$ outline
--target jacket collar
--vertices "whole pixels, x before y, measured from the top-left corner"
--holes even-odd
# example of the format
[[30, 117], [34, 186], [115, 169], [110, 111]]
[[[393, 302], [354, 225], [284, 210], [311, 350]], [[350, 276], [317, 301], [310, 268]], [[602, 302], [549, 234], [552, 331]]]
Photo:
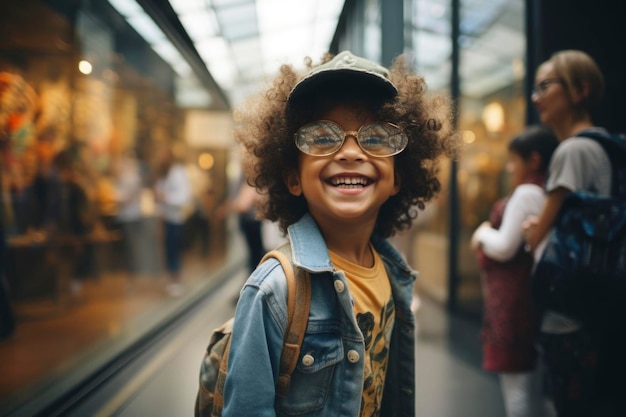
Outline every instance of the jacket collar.
[[[327, 272], [335, 271], [330, 259], [327, 247], [322, 235], [315, 221], [310, 213], [306, 213], [299, 221], [288, 227], [288, 235], [292, 250], [292, 256], [294, 264], [312, 273]], [[381, 256], [394, 263], [400, 268], [408, 272], [413, 272], [399, 252], [384, 238], [374, 235], [371, 239], [372, 243]]]
[[330, 260], [326, 244], [320, 231], [313, 217], [307, 212], [299, 221], [293, 224], [288, 227], [288, 235], [292, 250], [292, 258], [295, 265], [313, 273], [329, 271], [333, 271], [334, 268]]

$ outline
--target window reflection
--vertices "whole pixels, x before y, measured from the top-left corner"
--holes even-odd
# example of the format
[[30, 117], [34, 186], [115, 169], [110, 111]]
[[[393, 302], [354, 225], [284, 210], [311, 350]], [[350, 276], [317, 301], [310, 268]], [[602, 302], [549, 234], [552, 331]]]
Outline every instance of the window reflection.
[[[458, 103], [458, 129], [463, 135], [464, 149], [458, 165], [457, 180], [460, 200], [458, 242], [458, 301], [462, 310], [478, 314], [481, 310], [482, 297], [476, 260], [469, 247], [469, 239], [475, 226], [487, 218], [489, 209], [495, 200], [507, 192], [508, 186], [504, 170], [506, 143], [513, 135], [521, 130], [525, 123], [525, 105], [523, 87], [524, 72], [522, 64], [525, 52], [524, 5], [523, 0], [501, 0], [495, 1], [461, 0], [460, 27], [460, 95]], [[413, 28], [411, 41], [417, 70], [423, 73], [431, 89], [437, 91], [449, 91], [451, 78], [451, 14], [449, 2], [440, 0], [413, 0], [411, 11]], [[441, 176], [443, 191], [437, 200], [432, 202], [418, 223], [420, 231], [415, 234], [413, 253], [416, 268], [420, 270], [419, 288], [445, 303], [448, 296], [448, 273], [447, 266], [449, 237], [448, 188], [450, 167], [442, 165]], [[433, 265], [432, 259], [440, 259], [437, 265]]]
[[[2, 297], [2, 328], [0, 346], [0, 414], [35, 396], [39, 389], [58, 389], [60, 381], [86, 365], [93, 368], [112, 358], [115, 352], [164, 320], [174, 307], [207, 285], [206, 278], [224, 260], [225, 225], [212, 219], [212, 210], [226, 195], [227, 148], [207, 141], [190, 143], [185, 140], [185, 110], [177, 101], [177, 73], [105, 2], [85, 2], [75, 10], [55, 9], [50, 1], [26, 0], [19, 2], [4, 2], [0, 8], [0, 25], [5, 35], [0, 43], [0, 218], [7, 254], [1, 261], [9, 297]], [[163, 205], [159, 206], [155, 186], [160, 177], [161, 156], [168, 151], [175, 158], [189, 188], [188, 198], [167, 209], [176, 210], [181, 222], [178, 244], [182, 251], [181, 279], [185, 291], [167, 292], [168, 276], [165, 267]], [[211, 131], [223, 142], [228, 142], [227, 128], [215, 128]], [[195, 112], [208, 112], [197, 106]]]

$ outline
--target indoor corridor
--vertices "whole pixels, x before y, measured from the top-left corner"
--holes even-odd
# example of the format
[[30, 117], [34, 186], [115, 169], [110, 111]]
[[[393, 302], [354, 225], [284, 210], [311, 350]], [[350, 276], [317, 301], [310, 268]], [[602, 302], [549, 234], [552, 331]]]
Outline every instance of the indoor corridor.
[[[128, 417], [157, 416], [170, 417], [193, 416], [199, 366], [211, 331], [232, 315], [234, 310], [234, 301], [245, 278], [244, 268], [221, 283], [190, 311], [171, 324], [168, 329], [128, 364], [115, 372], [83, 401], [64, 411], [61, 415], [75, 417], [107, 417], [111, 416]], [[423, 296], [417, 314], [418, 328], [416, 352], [416, 416], [434, 417], [503, 417], [504, 411], [496, 377], [480, 370], [480, 346], [478, 337], [479, 325], [473, 320], [450, 316], [441, 305]]]

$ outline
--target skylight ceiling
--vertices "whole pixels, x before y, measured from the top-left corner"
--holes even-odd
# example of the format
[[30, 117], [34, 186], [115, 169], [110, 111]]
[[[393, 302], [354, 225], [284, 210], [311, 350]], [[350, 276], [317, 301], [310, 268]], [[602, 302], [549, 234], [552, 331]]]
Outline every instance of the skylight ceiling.
[[[198, 107], [209, 106], [213, 99], [203, 87], [187, 62], [161, 29], [157, 25], [145, 12], [141, 6], [134, 0], [107, 0], [142, 37], [160, 57], [170, 65], [177, 75], [177, 101], [179, 105], [186, 107]], [[184, 0], [191, 3], [195, 0]]]
[[[329, 49], [345, 0], [168, 0], [213, 78], [229, 98], [231, 106], [237, 106], [250, 95], [259, 91], [265, 81], [276, 73], [281, 64], [288, 63], [301, 67], [306, 56], [317, 59]], [[461, 79], [463, 94], [481, 97], [524, 76], [522, 63], [519, 58], [524, 55], [523, 0], [463, 0], [461, 12]], [[415, 0], [411, 14], [416, 69], [427, 77], [430, 86], [436, 90], [448, 88], [450, 79], [450, 2], [445, 0]], [[202, 107], [211, 104], [211, 97], [196, 78], [185, 60], [156, 25], [134, 0], [108, 0], [170, 65], [178, 73], [177, 92], [179, 104], [185, 107]]]
[[230, 98], [231, 104], [236, 106], [249, 95], [257, 91], [266, 79], [276, 73], [281, 64], [288, 63], [301, 67], [304, 57], [309, 56], [316, 59], [328, 51], [345, 0], [299, 0], [295, 1], [273, 0], [169, 0], [171, 5], [213, 77]]
[[[479, 98], [489, 94], [524, 77], [524, 67], [521, 59], [525, 53], [526, 42], [524, 31], [524, 2], [520, 0], [465, 0], [461, 1], [460, 26], [461, 62], [460, 69], [462, 95]], [[416, 55], [415, 60], [418, 71], [424, 74], [430, 86], [436, 90], [449, 88], [451, 47], [450, 34], [451, 23], [450, 2], [445, 0], [415, 0], [412, 16], [414, 34], [413, 41]]]

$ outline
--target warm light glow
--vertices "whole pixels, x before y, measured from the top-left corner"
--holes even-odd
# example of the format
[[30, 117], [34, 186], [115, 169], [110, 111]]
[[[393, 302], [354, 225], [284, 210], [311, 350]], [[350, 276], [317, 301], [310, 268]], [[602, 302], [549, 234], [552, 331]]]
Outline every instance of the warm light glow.
[[505, 116], [503, 106], [498, 102], [491, 102], [485, 106], [482, 116], [482, 120], [488, 132], [492, 133], [501, 131], [504, 125], [504, 120]]
[[205, 152], [205, 153], [200, 154], [198, 158], [198, 164], [201, 169], [209, 171], [213, 166], [214, 164], [214, 157], [209, 153]]
[[92, 66], [91, 63], [85, 60], [81, 60], [78, 64], [78, 68], [80, 72], [86, 75], [91, 74], [92, 70]]
[[469, 130], [466, 130], [462, 132], [462, 139], [464, 143], [470, 144], [474, 142], [476, 137], [474, 132]]

